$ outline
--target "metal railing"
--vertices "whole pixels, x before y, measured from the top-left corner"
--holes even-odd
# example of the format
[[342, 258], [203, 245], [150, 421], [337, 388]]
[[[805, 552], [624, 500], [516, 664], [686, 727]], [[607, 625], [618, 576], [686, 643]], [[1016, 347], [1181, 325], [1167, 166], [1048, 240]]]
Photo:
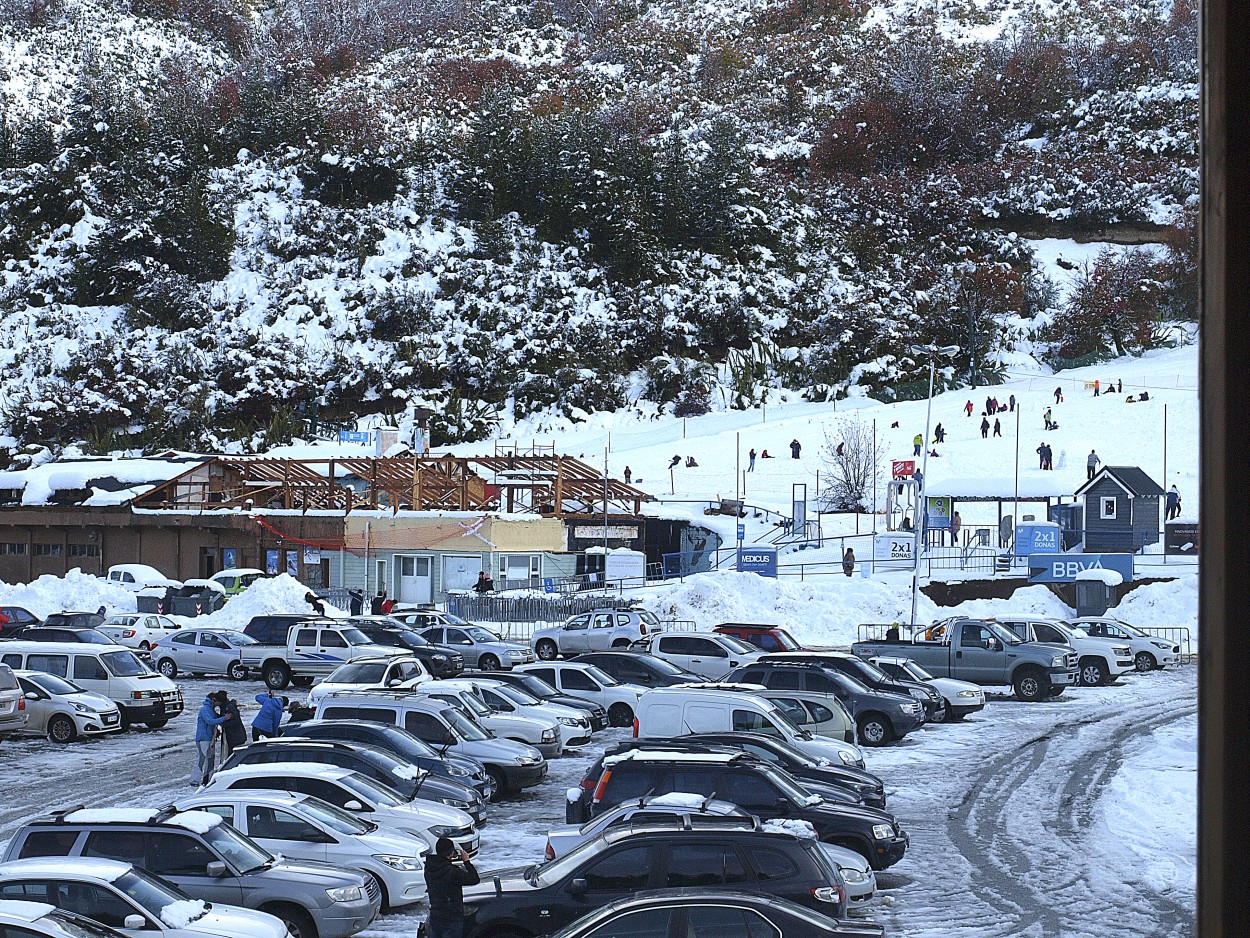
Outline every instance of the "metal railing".
[[[1195, 655], [1193, 648], [1190, 629], [1186, 627], [1157, 627], [1155, 628], [1144, 628], [1141, 630], [1152, 636], [1179, 646], [1182, 661], [1192, 661]], [[1113, 614], [1115, 609], [1108, 610], [1108, 615]]]

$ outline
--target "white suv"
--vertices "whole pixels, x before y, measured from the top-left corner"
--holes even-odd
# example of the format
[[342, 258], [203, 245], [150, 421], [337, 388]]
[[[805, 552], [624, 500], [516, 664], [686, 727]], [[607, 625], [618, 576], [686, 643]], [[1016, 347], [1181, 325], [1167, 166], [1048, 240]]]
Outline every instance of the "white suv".
[[536, 630], [531, 639], [535, 654], [544, 661], [595, 651], [603, 651], [615, 648], [627, 648], [633, 643], [662, 630], [663, 625], [653, 613], [635, 609], [599, 609], [570, 617], [562, 625]]
[[1127, 645], [1133, 654], [1136, 670], [1142, 672], [1177, 664], [1180, 660], [1180, 645], [1160, 638], [1119, 620], [1109, 617], [1081, 617], [1070, 621], [1071, 625], [1086, 632], [1092, 638], [1108, 639]]
[[624, 727], [632, 725], [639, 698], [646, 689], [639, 685], [622, 683], [595, 666], [573, 662], [538, 662], [517, 668], [519, 672], [532, 674], [556, 688], [564, 694], [593, 702], [603, 707], [607, 712], [610, 726]]
[[167, 616], [155, 614], [118, 614], [110, 617], [96, 628], [119, 644], [143, 650], [148, 650], [177, 633], [181, 628], [180, 624]]
[[652, 655], [713, 681], [721, 679], [734, 669], [755, 663], [765, 652], [731, 635], [713, 632], [669, 632], [650, 637], [641, 644]]

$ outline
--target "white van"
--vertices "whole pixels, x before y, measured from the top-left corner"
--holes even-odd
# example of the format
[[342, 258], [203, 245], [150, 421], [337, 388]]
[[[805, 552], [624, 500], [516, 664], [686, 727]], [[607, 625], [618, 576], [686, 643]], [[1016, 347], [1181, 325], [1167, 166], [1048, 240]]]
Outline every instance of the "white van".
[[22, 669], [47, 673], [69, 680], [87, 690], [113, 700], [120, 708], [123, 726], [141, 722], [151, 728], [160, 728], [184, 710], [183, 692], [173, 682], [154, 671], [123, 646], [81, 643], [22, 641], [18, 640], [0, 644], [0, 662], [16, 670]]
[[107, 573], [107, 580], [110, 584], [119, 586], [132, 592], [138, 592], [151, 588], [177, 588], [184, 586], [182, 582], [168, 578], [154, 567], [145, 564], [129, 563], [110, 566]]
[[860, 768], [864, 766], [862, 752], [853, 744], [826, 737], [816, 736], [796, 725], [783, 709], [759, 694], [767, 692], [763, 686], [746, 684], [687, 684], [648, 690], [639, 698], [634, 730], [635, 737], [663, 738], [698, 733], [752, 732], [773, 736], [784, 740], [810, 756]]

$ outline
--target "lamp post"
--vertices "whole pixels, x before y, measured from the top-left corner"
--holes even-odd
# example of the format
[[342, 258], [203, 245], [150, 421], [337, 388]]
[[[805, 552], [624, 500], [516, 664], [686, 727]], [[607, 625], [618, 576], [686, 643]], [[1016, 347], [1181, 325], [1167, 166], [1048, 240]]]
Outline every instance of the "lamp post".
[[937, 356], [948, 357], [960, 351], [957, 345], [913, 350], [929, 354], [929, 382], [925, 428], [922, 450], [922, 466], [916, 494], [917, 502], [917, 518], [914, 524], [913, 567], [910, 624], [914, 627], [916, 622], [921, 534], [927, 520], [927, 506], [924, 491], [927, 480], [927, 466], [933, 389]]

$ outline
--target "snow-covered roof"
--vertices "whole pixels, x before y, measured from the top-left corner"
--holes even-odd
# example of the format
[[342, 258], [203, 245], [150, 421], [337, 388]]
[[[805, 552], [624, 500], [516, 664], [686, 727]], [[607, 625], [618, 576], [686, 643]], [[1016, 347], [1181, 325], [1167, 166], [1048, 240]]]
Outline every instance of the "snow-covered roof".
[[171, 455], [159, 457], [123, 458], [99, 457], [82, 457], [46, 463], [26, 469], [0, 472], [0, 492], [9, 491], [2, 503], [26, 506], [77, 505], [88, 507], [110, 507], [124, 505], [206, 461], [205, 457], [197, 455]]
[[1117, 571], [1106, 568], [1086, 568], [1075, 574], [1074, 581], [1100, 581], [1109, 586], [1120, 586], [1124, 581], [1123, 575]]
[[56, 856], [25, 858], [8, 862], [4, 865], [10, 873], [22, 873], [41, 876], [75, 876], [96, 878], [110, 882], [123, 875], [131, 869], [131, 864], [124, 861], [94, 857], [68, 857]]
[[1021, 474], [1018, 479], [1006, 472], [1002, 476], [986, 477], [931, 478], [926, 481], [924, 494], [928, 497], [949, 497], [966, 500], [979, 499], [1027, 500], [1033, 501], [1073, 496], [1071, 481], [1062, 474], [1056, 475], [1050, 473], [1039, 475]]
[[0, 900], [0, 914], [21, 921], [33, 923], [54, 911], [55, 907], [47, 904], [17, 900]]

